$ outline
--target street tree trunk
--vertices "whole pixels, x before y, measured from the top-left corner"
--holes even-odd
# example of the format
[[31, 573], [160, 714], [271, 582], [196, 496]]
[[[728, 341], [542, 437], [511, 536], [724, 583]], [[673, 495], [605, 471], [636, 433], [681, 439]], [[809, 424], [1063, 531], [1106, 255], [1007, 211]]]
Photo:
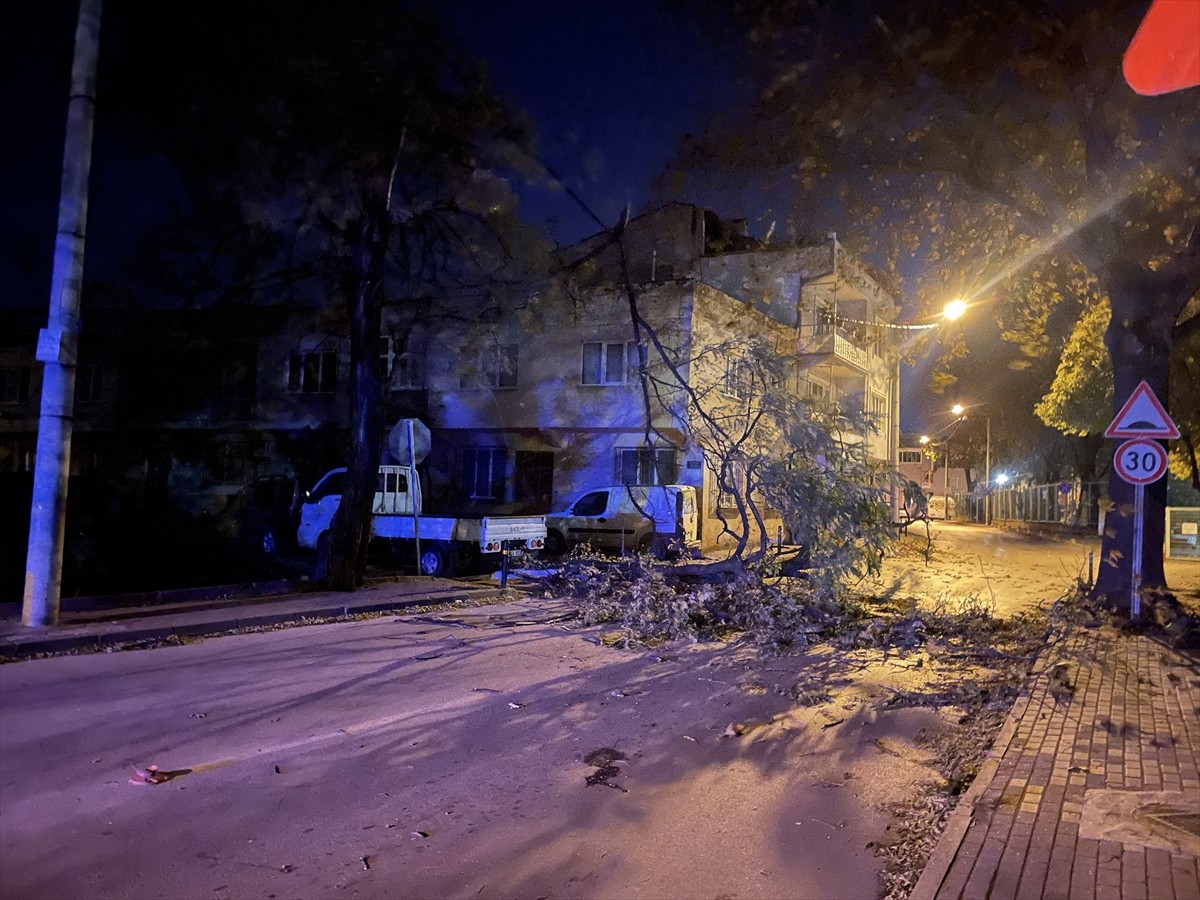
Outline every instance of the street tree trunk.
[[[1149, 270], [1129, 261], [1105, 267], [1112, 306], [1112, 317], [1104, 339], [1111, 355], [1114, 374], [1113, 412], [1114, 417], [1142, 380], [1146, 381], [1165, 406], [1168, 402], [1169, 369], [1172, 329], [1180, 308], [1176, 297], [1165, 291]], [[1108, 481], [1109, 504], [1106, 515], [1100, 563], [1093, 595], [1110, 605], [1127, 610], [1131, 597], [1133, 534], [1133, 486], [1124, 481], [1113, 466]], [[1142, 584], [1148, 588], [1166, 589], [1162, 550], [1165, 526], [1166, 478], [1144, 486], [1144, 538], [1141, 564]], [[1114, 452], [1119, 444], [1111, 441]]]
[[352, 227], [350, 271], [347, 276], [346, 292], [348, 297], [351, 353], [350, 432], [349, 458], [341, 503], [332, 521], [324, 568], [330, 589], [352, 591], [361, 586], [365, 573], [372, 521], [371, 505], [374, 497], [381, 450], [382, 422], [381, 384], [377, 368], [381, 325], [381, 293], [387, 241], [387, 211], [381, 203], [377, 208], [368, 208]]

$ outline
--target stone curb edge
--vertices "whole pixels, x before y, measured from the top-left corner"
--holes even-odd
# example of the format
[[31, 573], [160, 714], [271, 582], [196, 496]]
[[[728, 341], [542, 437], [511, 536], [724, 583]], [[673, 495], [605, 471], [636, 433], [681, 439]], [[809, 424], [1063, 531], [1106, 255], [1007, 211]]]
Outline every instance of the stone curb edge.
[[175, 637], [210, 637], [245, 628], [292, 623], [312, 618], [336, 618], [362, 614], [401, 611], [420, 606], [491, 598], [504, 594], [501, 589], [485, 589], [477, 591], [426, 596], [409, 599], [357, 604], [339, 604], [280, 613], [251, 614], [208, 622], [182, 624], [171, 626], [148, 624], [136, 628], [85, 635], [46, 636], [11, 642], [0, 642], [0, 659], [16, 659], [41, 654], [88, 648], [97, 648]]
[[949, 818], [948, 823], [907, 900], [934, 900], [959, 850], [972, 821], [976, 802], [991, 784], [1016, 732], [1019, 723], [1029, 706], [1033, 693], [1034, 675], [1017, 698], [970, 787], [960, 798]]

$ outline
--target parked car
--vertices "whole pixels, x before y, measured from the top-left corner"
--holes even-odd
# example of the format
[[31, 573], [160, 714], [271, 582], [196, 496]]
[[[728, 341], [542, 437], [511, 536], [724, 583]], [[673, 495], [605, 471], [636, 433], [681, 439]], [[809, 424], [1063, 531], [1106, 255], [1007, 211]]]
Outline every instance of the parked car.
[[221, 536], [237, 545], [269, 557], [293, 552], [296, 548], [295, 537], [302, 497], [298, 480], [290, 476], [266, 476], [254, 480], [231, 498], [226, 506], [216, 515], [216, 529]]
[[659, 555], [690, 554], [699, 550], [696, 487], [688, 485], [617, 485], [590, 489], [574, 496], [563, 510], [546, 515], [547, 532], [546, 545], [547, 555], [560, 555], [572, 546], [586, 543], [598, 550], [623, 553], [629, 551]]

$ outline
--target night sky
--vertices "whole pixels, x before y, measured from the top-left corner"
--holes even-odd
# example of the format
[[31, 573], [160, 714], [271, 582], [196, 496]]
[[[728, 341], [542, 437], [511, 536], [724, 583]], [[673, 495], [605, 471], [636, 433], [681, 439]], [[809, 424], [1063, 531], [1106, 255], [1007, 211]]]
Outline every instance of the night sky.
[[[637, 214], [647, 202], [650, 183], [670, 159], [678, 134], [701, 127], [708, 114], [738, 99], [732, 67], [700, 32], [692, 32], [656, 0], [613, 0], [597, 8], [540, 0], [509, 2], [460, 0], [435, 7], [447, 28], [469, 54], [486, 60], [496, 88], [510, 104], [530, 114], [537, 132], [539, 153], [604, 222], [615, 222], [627, 203]], [[41, 308], [46, 304], [57, 204], [76, 4], [62, 0], [48, 4], [25, 3], [10, 11], [0, 47], [6, 90], [2, 109], [6, 163], [0, 170], [4, 211], [0, 221], [0, 309]], [[139, 234], [165, 220], [172, 205], [185, 197], [171, 166], [127, 117], [137, 98], [113, 95], [137, 81], [128, 70], [141, 56], [132, 22], [142, 4], [112, 0], [103, 12], [86, 265], [90, 277], [103, 277], [119, 269]], [[530, 224], [547, 227], [557, 242], [570, 243], [598, 230], [590, 217], [562, 192], [526, 187], [521, 190], [521, 214]], [[161, 34], [164, 40], [187, 41], [185, 30]]]
[[[548, 0], [453, 0], [433, 7], [466, 51], [487, 61], [495, 88], [512, 104], [532, 116], [540, 155], [605, 223], [614, 223], [627, 203], [635, 214], [645, 208], [653, 181], [671, 159], [680, 135], [702, 130], [709, 119], [750, 100], [740, 76], [739, 41], [718, 41], [719, 29], [702, 29], [667, 0], [612, 0], [602, 5], [565, 4]], [[3, 213], [0, 217], [0, 309], [44, 310], [47, 306], [76, 2], [61, 0], [50, 4], [26, 3], [8, 11], [0, 51], [6, 88], [3, 108], [5, 163], [0, 168]], [[142, 234], [169, 220], [173, 206], [186, 202], [186, 192], [168, 159], [156, 151], [153, 130], [136, 119], [148, 106], [130, 92], [163, 76], [138, 69], [148, 39], [187, 43], [189, 30], [169, 28], [172, 5], [112, 0], [105, 7], [102, 28], [86, 266], [89, 279], [118, 277]], [[522, 216], [528, 223], [546, 227], [558, 243], [571, 243], [599, 229], [565, 192], [520, 187]], [[922, 430], [935, 427], [952, 400], [928, 395], [920, 371], [905, 371], [904, 426]], [[700, 200], [721, 215], [754, 219], [759, 209], [744, 208], [737, 197], [724, 202], [718, 191]], [[978, 343], [998, 353], [995, 341]]]

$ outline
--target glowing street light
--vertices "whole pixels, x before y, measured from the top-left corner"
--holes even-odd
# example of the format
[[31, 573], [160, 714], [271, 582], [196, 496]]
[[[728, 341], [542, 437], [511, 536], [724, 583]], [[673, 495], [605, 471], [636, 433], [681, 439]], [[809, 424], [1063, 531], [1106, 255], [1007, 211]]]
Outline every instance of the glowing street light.
[[1009, 480], [1009, 475], [1006, 473], [1000, 473], [997, 475], [996, 482], [1000, 485], [1005, 485]]
[[956, 416], [962, 416], [963, 412], [965, 411], [963, 406], [960, 404], [955, 404], [951, 409], [952, 414]]
[[943, 317], [949, 321], [954, 321], [960, 318], [966, 311], [968, 307], [967, 303], [961, 299], [956, 299], [946, 304], [944, 308]]

